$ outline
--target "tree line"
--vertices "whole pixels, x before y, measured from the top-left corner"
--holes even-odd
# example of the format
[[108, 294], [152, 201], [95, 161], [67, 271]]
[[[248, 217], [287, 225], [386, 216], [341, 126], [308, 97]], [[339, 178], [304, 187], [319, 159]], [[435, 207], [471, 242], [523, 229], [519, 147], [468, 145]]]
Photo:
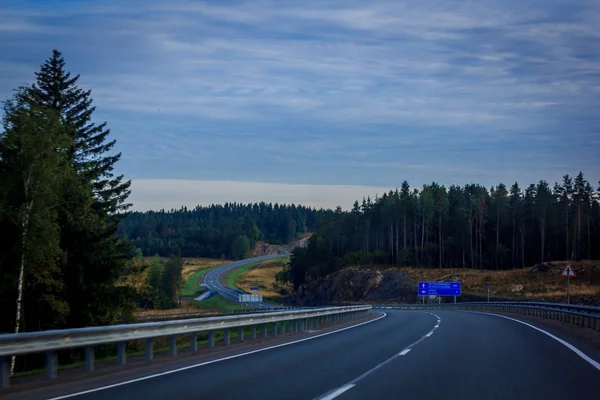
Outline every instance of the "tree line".
[[332, 214], [332, 210], [317, 209], [302, 206], [260, 202], [252, 204], [228, 203], [221, 205], [199, 206], [189, 210], [186, 206], [176, 210], [164, 211], [133, 212], [122, 222], [119, 232], [146, 256], [157, 254], [164, 257], [179, 254], [184, 257], [202, 257], [240, 259], [245, 257], [258, 241], [264, 241], [273, 244], [285, 244], [300, 234], [315, 231], [320, 216]]
[[128, 321], [135, 306], [135, 293], [130, 287], [115, 284], [129, 272], [127, 264], [136, 250], [118, 234], [118, 228], [129, 207], [130, 181], [113, 171], [122, 154], [113, 151], [115, 143], [105, 122], [96, 123], [93, 119], [95, 109], [90, 92], [78, 86], [79, 75], [72, 76], [66, 69], [63, 55], [55, 49], [35, 75], [35, 83], [16, 88], [13, 96], [4, 102], [0, 138], [0, 311], [0, 332], [15, 332], [100, 325]]
[[576, 176], [565, 175], [562, 181], [551, 187], [547, 181], [542, 180], [523, 189], [516, 183], [509, 187], [503, 184], [489, 188], [476, 184], [446, 187], [434, 182], [419, 189], [411, 188], [405, 180], [400, 189], [392, 190], [374, 199], [366, 198], [355, 202], [351, 211], [343, 212], [339, 206], [333, 214], [322, 218], [307, 248], [294, 250], [290, 267], [282, 278], [294, 283], [295, 288], [306, 282], [320, 278], [340, 268], [351, 265], [380, 264], [423, 267], [489, 269], [500, 270], [516, 268], [552, 260], [600, 259], [600, 207], [598, 194], [581, 172]]
[[141, 309], [168, 309], [175, 308], [180, 306], [180, 294], [183, 283], [183, 260], [181, 256], [177, 254], [173, 254], [168, 258], [162, 258], [157, 255], [151, 258], [150, 262], [146, 261], [139, 248], [135, 255], [127, 264], [129, 273], [121, 278], [116, 284], [120, 286], [126, 286], [135, 289], [135, 298], [137, 307]]

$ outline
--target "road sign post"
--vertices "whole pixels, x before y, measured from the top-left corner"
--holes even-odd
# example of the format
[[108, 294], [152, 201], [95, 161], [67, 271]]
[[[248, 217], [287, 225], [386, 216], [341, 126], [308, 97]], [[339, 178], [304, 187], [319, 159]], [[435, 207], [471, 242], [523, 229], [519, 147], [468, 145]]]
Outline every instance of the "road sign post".
[[456, 297], [461, 295], [461, 282], [418, 282], [418, 296], [423, 296], [423, 304], [425, 304], [425, 296], [437, 296], [440, 304], [441, 302], [441, 296], [454, 296], [454, 301], [456, 304]]
[[251, 303], [262, 302], [262, 295], [258, 294], [239, 294], [238, 297], [238, 302], [243, 304], [247, 303]]
[[567, 304], [570, 304], [570, 279], [571, 277], [575, 277], [576, 275], [571, 265], [567, 264], [564, 269], [561, 275], [567, 277]]

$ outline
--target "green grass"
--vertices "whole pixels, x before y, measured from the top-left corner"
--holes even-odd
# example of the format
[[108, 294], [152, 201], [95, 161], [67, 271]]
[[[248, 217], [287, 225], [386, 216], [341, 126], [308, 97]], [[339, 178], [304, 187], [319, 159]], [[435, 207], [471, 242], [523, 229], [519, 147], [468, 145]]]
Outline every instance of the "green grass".
[[204, 277], [209, 271], [214, 268], [203, 268], [191, 274], [185, 283], [181, 291], [181, 296], [193, 296], [199, 294], [206, 289], [203, 287], [199, 286], [202, 281]]
[[234, 270], [227, 275], [227, 286], [232, 288], [236, 287], [235, 283], [238, 277], [246, 272], [250, 269], [254, 268], [262, 263], [261, 261], [258, 262], [250, 263], [243, 266]]
[[199, 301], [194, 301], [191, 303], [201, 309], [212, 310], [226, 311], [233, 310], [240, 310], [244, 308], [241, 304], [224, 298], [218, 295], [214, 295], [207, 300]]

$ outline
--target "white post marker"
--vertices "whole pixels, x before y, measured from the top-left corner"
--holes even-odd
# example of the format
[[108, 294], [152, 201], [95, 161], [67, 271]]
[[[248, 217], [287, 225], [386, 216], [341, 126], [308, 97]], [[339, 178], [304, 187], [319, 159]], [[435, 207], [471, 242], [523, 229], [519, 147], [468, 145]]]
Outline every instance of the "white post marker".
[[570, 292], [569, 294], [570, 279], [571, 277], [575, 277], [576, 275], [573, 268], [572, 269], [571, 265], [567, 264], [563, 271], [561, 275], [567, 277], [567, 304], [570, 304]]

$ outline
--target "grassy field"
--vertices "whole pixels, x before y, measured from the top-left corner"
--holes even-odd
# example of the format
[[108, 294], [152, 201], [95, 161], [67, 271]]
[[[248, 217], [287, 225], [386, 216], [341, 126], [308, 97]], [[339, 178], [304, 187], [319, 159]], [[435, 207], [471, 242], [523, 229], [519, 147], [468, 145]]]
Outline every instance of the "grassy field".
[[236, 287], [236, 282], [239, 277], [240, 276], [245, 273], [249, 270], [258, 266], [263, 262], [258, 262], [250, 263], [243, 266], [225, 274], [226, 284], [229, 287]]
[[[284, 258], [269, 260], [263, 262], [258, 266], [244, 271], [236, 277], [235, 282], [236, 286], [245, 291], [250, 292], [250, 287], [258, 287], [259, 291], [253, 291], [251, 293], [262, 294], [264, 299], [275, 299], [282, 294], [278, 291], [282, 288], [277, 286], [275, 277], [276, 273], [280, 272], [286, 267], [289, 262], [289, 257]], [[291, 292], [291, 286], [284, 286], [284, 288]]]
[[[533, 267], [502, 271], [483, 271], [467, 269], [432, 269], [402, 268], [398, 270], [406, 270], [415, 281], [460, 281], [464, 292], [487, 294], [486, 284], [491, 286], [491, 295], [500, 297], [531, 298], [559, 296], [565, 296], [567, 279], [561, 276], [562, 268], [567, 262], [553, 262], [554, 267], [545, 272], [531, 272]], [[572, 264], [577, 274], [576, 278], [571, 278], [570, 287], [570, 295], [581, 296], [600, 296], [600, 267], [600, 261], [585, 261]]]
[[203, 288], [199, 286], [206, 274], [212, 269], [220, 265], [231, 262], [232, 261], [227, 260], [204, 258], [184, 258], [184, 264], [182, 273], [182, 277], [185, 282], [181, 291], [181, 296], [192, 296], [203, 291]]
[[[201, 258], [183, 258], [183, 263], [182, 276], [184, 283], [180, 295], [183, 296], [193, 296], [202, 292], [204, 288], [199, 286], [207, 272], [220, 265], [233, 262], [232, 261], [223, 259]], [[181, 308], [166, 310], [139, 310], [134, 315], [141, 316], [163, 314], [189, 312], [199, 311], [197, 306], [189, 302], [183, 302]], [[144, 261], [147, 265], [153, 262], [154, 257], [145, 257]], [[145, 281], [145, 276], [137, 278]]]
[[197, 310], [217, 310], [221, 311], [238, 310], [245, 308], [240, 304], [231, 300], [225, 299], [218, 295], [214, 295], [207, 300], [201, 301], [193, 301], [191, 302]]

